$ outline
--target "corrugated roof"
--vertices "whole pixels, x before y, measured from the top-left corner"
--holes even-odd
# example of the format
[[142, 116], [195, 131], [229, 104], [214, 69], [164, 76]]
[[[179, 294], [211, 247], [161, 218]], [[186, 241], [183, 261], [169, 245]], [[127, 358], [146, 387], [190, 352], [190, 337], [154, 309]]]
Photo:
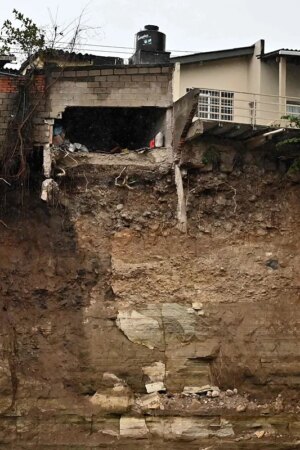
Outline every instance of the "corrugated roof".
[[94, 64], [92, 65], [104, 65], [102, 64], [118, 65], [123, 63], [123, 59], [118, 57], [112, 56], [101, 56], [93, 54], [72, 52], [67, 51], [63, 50], [52, 49], [48, 49], [36, 53], [26, 60], [21, 66], [20, 70], [21, 72], [27, 68], [30, 64], [35, 61], [39, 58], [47, 62], [47, 59], [51, 64], [56, 62], [50, 60], [71, 61], [75, 61], [79, 62], [84, 61], [89, 62]]
[[275, 58], [279, 56], [284, 56], [294, 58], [296, 58], [300, 56], [300, 50], [296, 49], [292, 49], [283, 48], [270, 52], [262, 54], [264, 55], [258, 56], [262, 59], [270, 59]]

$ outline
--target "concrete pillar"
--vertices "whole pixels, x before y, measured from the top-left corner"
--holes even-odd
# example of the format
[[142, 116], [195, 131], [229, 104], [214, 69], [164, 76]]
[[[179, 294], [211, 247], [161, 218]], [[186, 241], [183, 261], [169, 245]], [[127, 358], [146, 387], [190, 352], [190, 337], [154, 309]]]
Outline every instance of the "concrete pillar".
[[51, 153], [50, 144], [45, 144], [43, 147], [43, 166], [44, 174], [45, 178], [50, 178], [51, 174], [51, 170], [52, 162]]
[[173, 100], [174, 102], [178, 100], [181, 97], [180, 92], [180, 68], [181, 70], [180, 64], [178, 61], [175, 65], [173, 75], [173, 81], [172, 85], [173, 89]]
[[286, 84], [287, 66], [286, 57], [281, 56], [279, 60], [279, 103], [280, 107], [279, 108], [281, 116], [286, 114]]

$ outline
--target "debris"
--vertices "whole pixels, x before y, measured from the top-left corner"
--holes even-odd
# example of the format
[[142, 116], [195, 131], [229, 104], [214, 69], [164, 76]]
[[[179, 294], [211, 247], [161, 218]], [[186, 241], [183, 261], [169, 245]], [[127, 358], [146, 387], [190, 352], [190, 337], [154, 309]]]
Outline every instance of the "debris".
[[226, 396], [231, 397], [235, 395], [234, 391], [230, 389], [227, 389], [226, 392]]
[[67, 146], [66, 150], [73, 153], [74, 152], [83, 152], [88, 153], [88, 150], [86, 146], [82, 144], [78, 143], [73, 143], [75, 144], [70, 143], [66, 144], [66, 142], [65, 141], [65, 145], [68, 145]]
[[245, 405], [238, 405], [236, 409], [237, 412], [245, 412], [247, 408], [247, 406]]
[[149, 394], [143, 396], [138, 399], [137, 398], [136, 404], [142, 408], [143, 409], [164, 409], [163, 405], [162, 405], [160, 396], [157, 392]]
[[211, 392], [212, 393], [213, 391], [218, 392], [216, 391], [220, 392], [219, 388], [217, 387], [212, 386], [208, 385], [207, 385], [200, 387], [196, 387], [190, 386], [184, 387], [183, 392], [184, 395], [196, 395], [206, 394], [206, 396], [208, 392]]
[[203, 308], [203, 304], [200, 302], [193, 302], [192, 304], [192, 308], [195, 310], [202, 310]]
[[43, 181], [42, 186], [41, 199], [46, 202], [50, 202], [54, 200], [57, 196], [59, 189], [58, 184], [51, 178], [50, 178]]
[[265, 431], [263, 430], [259, 431], [258, 431], [254, 433], [257, 438], [260, 439], [265, 435]]
[[211, 396], [213, 397], [211, 398], [216, 398], [220, 396], [220, 391], [218, 390], [213, 390]]
[[148, 394], [156, 392], [166, 392], [166, 389], [163, 383], [164, 382], [156, 382], [152, 383], [149, 383], [145, 385], [146, 389]]

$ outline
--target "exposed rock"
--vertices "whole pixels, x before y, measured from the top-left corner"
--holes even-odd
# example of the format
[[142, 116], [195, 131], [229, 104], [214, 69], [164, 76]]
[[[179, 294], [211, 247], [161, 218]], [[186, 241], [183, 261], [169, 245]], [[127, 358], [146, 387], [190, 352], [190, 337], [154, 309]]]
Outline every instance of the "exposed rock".
[[247, 406], [245, 405], [238, 405], [236, 409], [237, 412], [245, 412], [247, 408]]
[[145, 438], [149, 433], [149, 431], [144, 418], [142, 418], [122, 416], [120, 419], [120, 436], [139, 439], [140, 438]]
[[189, 313], [186, 307], [173, 303], [164, 303], [162, 306], [162, 317], [165, 329], [165, 333], [167, 334], [166, 338], [169, 339], [174, 335], [177, 335], [177, 339], [179, 336], [183, 341], [188, 340], [195, 334], [196, 317], [190, 314]]
[[198, 302], [193, 302], [192, 304], [192, 308], [197, 311], [200, 310], [204, 309], [203, 308], [203, 303], [196, 301]]
[[235, 395], [234, 391], [230, 389], [227, 389], [225, 393], [226, 393], [226, 396], [231, 397]]
[[220, 391], [218, 390], [213, 390], [211, 396], [213, 397], [211, 398], [216, 398], [220, 396]]
[[156, 435], [165, 439], [179, 439], [190, 440], [207, 438], [212, 437], [231, 437], [235, 435], [231, 424], [223, 419], [217, 422], [209, 418], [202, 418], [176, 417], [174, 418], [153, 418], [147, 419], [147, 425], [151, 434]]
[[264, 437], [265, 433], [265, 431], [263, 430], [259, 431], [258, 431], [254, 433], [257, 438], [260, 439]]
[[90, 402], [99, 410], [111, 413], [123, 413], [128, 411], [133, 404], [134, 400], [133, 395], [130, 389], [122, 386], [117, 386], [111, 389], [108, 389], [102, 392], [97, 392], [90, 398]]
[[119, 312], [117, 320], [117, 325], [132, 342], [143, 345], [151, 349], [162, 346], [163, 338], [163, 334], [158, 321], [150, 317], [148, 317], [134, 310], [130, 311], [128, 310], [124, 310]]
[[159, 361], [160, 362], [154, 362], [152, 365], [148, 366], [142, 368], [143, 373], [147, 376], [152, 383], [157, 382], [162, 382], [164, 379], [166, 374], [165, 371], [165, 365], [163, 362]]
[[117, 386], [121, 386], [126, 384], [126, 383], [114, 374], [107, 372], [106, 371], [103, 375], [103, 381], [107, 382], [112, 387]]

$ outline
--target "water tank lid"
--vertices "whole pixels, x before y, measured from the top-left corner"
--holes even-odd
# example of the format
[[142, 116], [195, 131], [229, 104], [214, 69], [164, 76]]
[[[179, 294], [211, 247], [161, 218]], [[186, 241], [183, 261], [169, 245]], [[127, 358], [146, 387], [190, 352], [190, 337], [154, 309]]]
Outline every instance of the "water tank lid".
[[155, 25], [145, 25], [145, 30], [152, 31], [158, 31], [159, 29], [159, 27]]

